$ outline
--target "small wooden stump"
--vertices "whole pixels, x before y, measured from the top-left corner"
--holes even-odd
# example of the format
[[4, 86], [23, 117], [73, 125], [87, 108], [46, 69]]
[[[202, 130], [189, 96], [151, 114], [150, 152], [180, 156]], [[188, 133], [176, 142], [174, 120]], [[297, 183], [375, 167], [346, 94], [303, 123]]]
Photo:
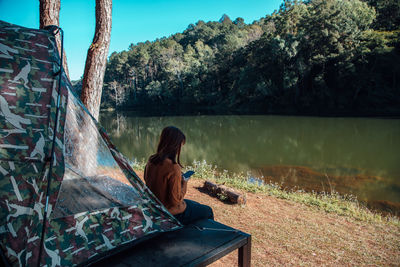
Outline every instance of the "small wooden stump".
[[227, 200], [232, 203], [239, 204], [246, 204], [246, 195], [235, 192], [234, 190], [223, 185], [219, 185], [209, 181], [206, 181], [203, 186], [203, 190], [204, 189], [212, 195], [217, 197], [220, 199], [225, 198], [227, 198], [222, 200]]

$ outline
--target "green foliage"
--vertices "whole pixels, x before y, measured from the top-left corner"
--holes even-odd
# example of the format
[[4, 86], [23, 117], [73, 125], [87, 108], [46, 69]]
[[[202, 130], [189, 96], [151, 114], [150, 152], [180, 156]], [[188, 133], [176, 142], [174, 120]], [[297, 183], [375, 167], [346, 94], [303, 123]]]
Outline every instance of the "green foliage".
[[184, 32], [150, 42], [131, 44], [128, 51], [111, 54], [107, 66], [102, 106], [126, 109], [160, 109], [179, 112], [182, 108], [196, 111], [205, 108], [222, 112], [230, 111], [246, 113], [262, 112], [317, 114], [353, 114], [400, 113], [400, 87], [398, 79], [400, 75], [400, 52], [399, 29], [400, 21], [397, 15], [400, 9], [398, 0], [311, 0], [307, 1], [285, 0], [278, 11], [248, 25], [241, 17], [232, 21], [226, 14], [217, 22], [199, 21], [195, 24], [190, 24]]
[[362, 32], [368, 28], [375, 17], [375, 13], [373, 9], [369, 8], [367, 4], [359, 1], [345, 0], [341, 1], [333, 0], [315, 0], [310, 2], [307, 11], [300, 21], [300, 40], [303, 44], [303, 49], [306, 56], [310, 61], [311, 64], [323, 64], [340, 56], [349, 60], [353, 55], [354, 50], [358, 46]]
[[377, 13], [377, 17], [373, 24], [373, 29], [380, 30], [388, 31], [399, 30], [400, 28], [400, 1], [396, 0], [365, 0], [370, 6], [374, 7]]

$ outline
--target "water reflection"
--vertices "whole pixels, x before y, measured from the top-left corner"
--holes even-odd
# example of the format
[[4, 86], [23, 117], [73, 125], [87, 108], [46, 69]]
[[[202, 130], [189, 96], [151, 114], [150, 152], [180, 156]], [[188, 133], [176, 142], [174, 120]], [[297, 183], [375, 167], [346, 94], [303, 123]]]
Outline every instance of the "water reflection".
[[277, 182], [292, 185], [321, 187], [321, 180], [323, 188], [334, 186], [335, 190], [353, 193], [365, 199], [386, 200], [400, 202], [399, 186], [400, 166], [400, 119], [343, 118], [325, 118], [278, 116], [188, 116], [166, 117], [138, 117], [128, 113], [122, 114], [102, 114], [101, 122], [120, 151], [131, 159], [147, 159], [154, 151], [162, 128], [169, 125], [174, 125], [182, 129], [188, 138], [182, 152], [182, 162], [189, 164], [196, 160], [204, 160], [221, 168], [236, 172], [241, 171], [246, 172], [250, 170], [253, 177], [265, 177]]

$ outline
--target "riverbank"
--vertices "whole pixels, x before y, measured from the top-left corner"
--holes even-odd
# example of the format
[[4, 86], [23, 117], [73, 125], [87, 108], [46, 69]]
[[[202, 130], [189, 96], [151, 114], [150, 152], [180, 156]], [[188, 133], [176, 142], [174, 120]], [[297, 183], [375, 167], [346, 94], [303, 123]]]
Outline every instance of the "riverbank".
[[[361, 203], [352, 195], [341, 195], [335, 191], [323, 192], [307, 192], [301, 189], [295, 190], [287, 190], [278, 184], [268, 183], [255, 179], [249, 182], [247, 175], [242, 173], [230, 173], [227, 171], [219, 172], [216, 166], [202, 162], [196, 161], [190, 166], [186, 166], [186, 169], [196, 171], [194, 177], [204, 181], [208, 180], [231, 187], [240, 191], [270, 196], [291, 201], [313, 207], [328, 213], [334, 213], [343, 216], [347, 216], [360, 221], [379, 223], [385, 223], [396, 226], [400, 228], [400, 218], [392, 214], [375, 211], [368, 209], [365, 205]], [[136, 162], [134, 165], [135, 170], [141, 173], [144, 171], [145, 162]], [[220, 197], [224, 200], [224, 195]]]
[[[301, 266], [373, 265], [384, 266], [398, 266], [400, 262], [400, 223], [396, 217], [384, 217], [361, 206], [353, 199], [342, 197], [338, 195], [319, 195], [302, 192], [287, 192], [271, 185], [260, 186], [255, 184], [244, 183], [239, 176], [226, 173], [216, 174], [208, 164], [201, 164], [192, 167], [197, 171], [194, 177], [190, 180], [186, 197], [211, 206], [214, 211], [216, 220], [248, 233], [252, 234], [252, 260], [253, 266], [280, 266], [284, 265]], [[206, 179], [211, 179], [235, 188], [248, 196], [246, 205], [234, 205], [226, 203], [222, 200], [210, 196], [200, 189]], [[210, 266], [237, 266], [237, 253], [231, 253]], [[143, 177], [143, 166], [140, 164], [135, 166], [139, 176]]]
[[327, 110], [324, 106], [318, 109], [302, 110], [297, 110], [292, 108], [278, 109], [271, 109], [265, 110], [260, 108], [255, 110], [254, 105], [244, 108], [225, 109], [219, 105], [217, 106], [213, 106], [193, 107], [193, 104], [183, 104], [179, 106], [163, 105], [159, 103], [151, 105], [139, 106], [123, 108], [107, 107], [102, 107], [100, 111], [104, 114], [111, 113], [128, 113], [143, 117], [155, 116], [159, 117], [166, 116], [190, 116], [213, 115], [249, 115], [290, 116], [303, 117], [305, 116], [334, 118], [338, 117], [343, 118], [353, 117], [360, 118], [383, 118], [396, 119], [400, 118], [400, 109], [376, 110]]

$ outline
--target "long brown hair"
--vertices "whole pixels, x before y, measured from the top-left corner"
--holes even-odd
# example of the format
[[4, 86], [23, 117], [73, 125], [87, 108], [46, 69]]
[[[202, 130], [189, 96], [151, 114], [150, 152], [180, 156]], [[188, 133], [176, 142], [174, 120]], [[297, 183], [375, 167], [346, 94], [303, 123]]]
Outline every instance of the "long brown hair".
[[154, 164], [158, 164], [162, 162], [168, 157], [174, 164], [178, 163], [182, 167], [180, 160], [181, 145], [185, 143], [186, 138], [182, 131], [176, 127], [172, 126], [168, 126], [163, 129], [161, 133], [159, 142], [157, 148], [157, 152], [149, 158], [149, 161]]

